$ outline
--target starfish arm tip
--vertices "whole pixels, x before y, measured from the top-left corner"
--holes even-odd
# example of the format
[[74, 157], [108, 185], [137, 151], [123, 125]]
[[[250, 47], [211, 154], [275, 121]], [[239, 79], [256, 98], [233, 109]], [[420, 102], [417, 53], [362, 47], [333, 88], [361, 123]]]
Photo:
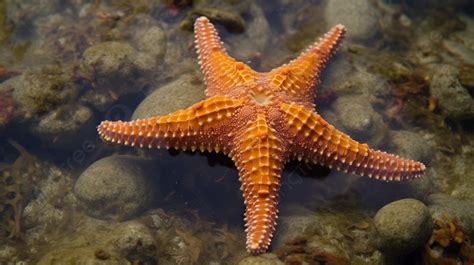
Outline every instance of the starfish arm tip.
[[195, 23], [208, 22], [209, 20], [208, 18], [204, 16], [202, 16], [198, 17], [195, 21]]

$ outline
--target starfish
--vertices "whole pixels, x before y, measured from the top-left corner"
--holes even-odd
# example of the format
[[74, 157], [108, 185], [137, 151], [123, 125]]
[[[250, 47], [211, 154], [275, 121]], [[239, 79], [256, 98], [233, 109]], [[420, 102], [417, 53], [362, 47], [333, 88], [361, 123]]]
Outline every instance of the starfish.
[[194, 22], [195, 42], [199, 62], [205, 79], [207, 98], [189, 107], [163, 116], [153, 117], [126, 122], [122, 121], [103, 121], [98, 127], [98, 133], [105, 142], [148, 148], [172, 147], [178, 149], [223, 152], [233, 160], [238, 170], [246, 209], [244, 217], [247, 237], [247, 250], [254, 255], [267, 251], [276, 226], [278, 197], [282, 171], [285, 163], [291, 159], [304, 160], [342, 171], [387, 181], [397, 181], [411, 179], [422, 176], [426, 167], [421, 163], [369, 148], [367, 144], [357, 142], [328, 123], [314, 111], [315, 87], [319, 81], [319, 75], [328, 60], [338, 47], [346, 30], [342, 25], [336, 25], [317, 42], [310, 46], [294, 60], [268, 72], [256, 72], [247, 65], [234, 59], [227, 54], [215, 28], [206, 17], [200, 17]]

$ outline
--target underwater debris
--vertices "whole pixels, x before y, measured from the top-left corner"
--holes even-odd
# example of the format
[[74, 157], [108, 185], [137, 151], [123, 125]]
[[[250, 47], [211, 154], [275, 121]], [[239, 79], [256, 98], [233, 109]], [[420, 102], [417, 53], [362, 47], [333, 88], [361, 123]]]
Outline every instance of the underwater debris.
[[428, 242], [425, 246], [422, 258], [422, 264], [457, 264], [470, 265], [474, 264], [474, 247], [466, 236], [462, 227], [453, 219], [449, 216], [445, 214], [438, 219], [434, 219], [435, 228]]

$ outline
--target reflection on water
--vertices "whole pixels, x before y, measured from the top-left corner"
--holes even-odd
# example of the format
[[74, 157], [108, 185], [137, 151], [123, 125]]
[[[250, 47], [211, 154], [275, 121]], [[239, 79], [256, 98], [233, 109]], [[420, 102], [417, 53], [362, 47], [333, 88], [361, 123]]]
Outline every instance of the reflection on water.
[[[106, 262], [113, 264], [225, 264], [280, 261], [292, 264], [383, 264], [394, 261], [416, 264], [473, 263], [474, 248], [469, 243], [474, 237], [474, 155], [472, 129], [474, 114], [474, 7], [470, 1], [431, 2], [427, 1], [279, 1], [270, 3], [259, 1], [93, 1], [73, 1], [2, 1], [0, 8], [0, 263], [62, 264]], [[424, 177], [411, 182], [388, 183], [360, 177], [301, 162], [289, 162], [281, 178], [279, 223], [269, 254], [259, 257], [247, 257], [243, 224], [244, 207], [237, 170], [230, 159], [221, 154], [139, 149], [107, 145], [99, 140], [95, 127], [103, 120], [126, 120], [164, 114], [187, 107], [204, 98], [204, 86], [193, 46], [192, 23], [200, 15], [208, 16], [216, 26], [229, 54], [258, 70], [267, 71], [288, 61], [336, 24], [345, 24], [348, 32], [340, 50], [329, 62], [317, 91], [316, 110], [329, 122], [355, 139], [379, 149], [424, 162], [428, 168]]]

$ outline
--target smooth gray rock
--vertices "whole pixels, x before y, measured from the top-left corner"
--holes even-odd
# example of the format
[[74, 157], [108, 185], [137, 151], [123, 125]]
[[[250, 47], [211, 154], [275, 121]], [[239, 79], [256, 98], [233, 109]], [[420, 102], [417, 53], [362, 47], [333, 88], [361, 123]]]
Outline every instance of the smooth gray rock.
[[33, 133], [46, 143], [50, 144], [51, 147], [58, 148], [65, 148], [79, 144], [80, 144], [89, 136], [96, 131], [94, 129], [95, 121], [93, 113], [89, 108], [79, 104], [71, 104], [62, 106], [50, 112], [46, 115], [41, 117], [40, 122], [33, 127]]
[[344, 96], [336, 99], [333, 105], [334, 112], [327, 111], [323, 113], [323, 117], [327, 118], [329, 122], [342, 131], [348, 134], [355, 139], [362, 142], [367, 142], [374, 146], [380, 146], [385, 141], [388, 130], [387, 126], [384, 122], [382, 116], [373, 109], [369, 102], [368, 98], [364, 96]]
[[178, 79], [158, 88], [143, 100], [132, 115], [132, 119], [138, 119], [167, 114], [177, 110], [186, 108], [199, 101], [205, 99], [204, 86], [201, 81], [200, 77], [190, 74], [186, 74], [179, 77]]
[[332, 0], [327, 2], [324, 16], [327, 23], [332, 26], [339, 24], [344, 24], [347, 28], [347, 39], [355, 41], [364, 41], [369, 40], [379, 32], [379, 28], [378, 19], [380, 15], [375, 7], [371, 3], [371, 1], [365, 0], [348, 1], [342, 0]]
[[237, 264], [239, 265], [283, 265], [284, 263], [280, 260], [278, 258], [275, 254], [268, 253], [256, 256], [250, 256], [243, 259]]
[[429, 196], [427, 201], [429, 209], [433, 217], [439, 219], [443, 220], [445, 216], [452, 218], [462, 227], [469, 238], [474, 238], [474, 202], [471, 200], [460, 200], [452, 197], [446, 194], [438, 193]]
[[386, 205], [377, 212], [374, 218], [374, 223], [379, 236], [377, 247], [386, 254], [398, 256], [402, 256], [410, 253], [428, 241], [433, 229], [433, 222], [428, 208], [420, 201], [413, 199], [402, 199]]
[[455, 67], [448, 65], [436, 65], [432, 70], [431, 76], [432, 76], [430, 87], [430, 93], [438, 100], [439, 106], [445, 114], [455, 119], [465, 119], [474, 117], [474, 100], [467, 90], [460, 84], [458, 79], [459, 71]]
[[74, 191], [82, 207], [88, 215], [101, 219], [124, 220], [131, 218], [135, 216], [146, 209], [155, 197], [158, 191], [151, 178], [157, 178], [160, 176], [154, 176], [158, 171], [153, 162], [148, 160], [130, 156], [117, 155], [104, 158], [97, 161], [86, 169], [80, 176], [75, 184]]

